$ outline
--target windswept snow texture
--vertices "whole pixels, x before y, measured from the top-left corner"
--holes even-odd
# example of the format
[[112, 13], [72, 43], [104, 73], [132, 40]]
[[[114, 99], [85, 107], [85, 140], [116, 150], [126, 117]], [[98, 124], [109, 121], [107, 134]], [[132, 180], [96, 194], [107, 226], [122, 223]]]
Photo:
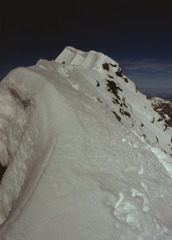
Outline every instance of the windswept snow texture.
[[24, 68], [18, 68], [9, 73], [0, 84], [0, 168], [5, 170], [0, 185], [0, 240], [7, 240], [84, 240], [126, 240], [130, 239], [163, 240], [172, 240], [172, 129], [167, 126], [163, 120], [159, 121], [160, 115], [153, 110], [150, 102], [137, 89], [133, 82], [124, 75], [118, 63], [103, 54], [93, 51], [86, 53], [67, 46], [55, 61], [40, 60], [35, 66]]

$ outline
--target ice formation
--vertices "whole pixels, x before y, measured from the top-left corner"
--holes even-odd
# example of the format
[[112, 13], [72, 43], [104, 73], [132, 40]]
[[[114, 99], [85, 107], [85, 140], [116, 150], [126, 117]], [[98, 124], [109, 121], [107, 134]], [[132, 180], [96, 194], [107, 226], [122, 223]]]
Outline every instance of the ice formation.
[[2, 177], [0, 187], [0, 239], [5, 240], [55, 240], [83, 239], [96, 240], [155, 239], [172, 240], [172, 129], [167, 126], [163, 120], [159, 122], [159, 115], [153, 109], [150, 102], [138, 90], [134, 83], [123, 74], [119, 64], [104, 54], [93, 51], [86, 53], [67, 46], [55, 61], [40, 60], [35, 66], [14, 69], [1, 81], [0, 88], [0, 157], [1, 170], [5, 171]]

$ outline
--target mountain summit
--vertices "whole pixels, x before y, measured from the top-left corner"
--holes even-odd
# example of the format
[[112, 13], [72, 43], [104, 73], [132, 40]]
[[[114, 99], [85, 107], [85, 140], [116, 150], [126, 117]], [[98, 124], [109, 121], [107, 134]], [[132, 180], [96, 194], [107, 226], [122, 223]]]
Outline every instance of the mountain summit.
[[2, 81], [0, 85], [0, 166], [1, 170], [0, 199], [0, 239], [7, 240], [28, 240], [33, 239], [42, 240], [53, 239], [66, 240], [72, 239], [79, 240], [84, 239], [94, 240], [157, 239], [170, 240], [172, 236], [172, 138], [172, 130], [153, 109], [151, 104], [144, 95], [140, 93], [134, 83], [124, 75], [118, 63], [104, 54], [93, 51], [86, 53], [71, 47], [66, 47], [62, 53], [53, 61], [39, 60], [35, 66], [13, 69]]

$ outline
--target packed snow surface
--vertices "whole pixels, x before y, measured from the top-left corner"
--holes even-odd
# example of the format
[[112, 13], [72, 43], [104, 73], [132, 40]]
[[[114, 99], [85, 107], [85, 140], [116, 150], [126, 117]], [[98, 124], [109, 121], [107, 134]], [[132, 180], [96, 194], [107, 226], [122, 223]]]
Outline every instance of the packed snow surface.
[[67, 46], [55, 61], [40, 60], [35, 66], [24, 68], [18, 68], [12, 71], [1, 81], [0, 88], [0, 157], [1, 168], [7, 167], [1, 181], [0, 188], [0, 240], [56, 240], [124, 240], [129, 239], [148, 240], [159, 239], [163, 240], [172, 239], [172, 129], [167, 126], [163, 120], [159, 121], [160, 116], [153, 109], [150, 102], [138, 90], [134, 83], [124, 75], [118, 63], [101, 53], [93, 51], [86, 53]]

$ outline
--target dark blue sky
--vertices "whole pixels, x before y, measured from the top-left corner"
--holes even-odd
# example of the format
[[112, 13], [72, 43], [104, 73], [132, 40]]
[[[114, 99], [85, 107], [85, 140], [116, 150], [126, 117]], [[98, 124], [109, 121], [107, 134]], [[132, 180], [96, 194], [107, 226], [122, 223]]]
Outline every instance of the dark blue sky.
[[19, 66], [29, 66], [34, 64], [41, 58], [50, 60], [55, 59], [65, 46], [69, 45], [84, 51], [95, 50], [106, 54], [121, 64], [124, 73], [141, 88], [146, 87], [151, 87], [172, 89], [172, 24], [171, 1], [136, 1], [128, 0], [124, 1], [120, 0], [98, 1], [81, 0], [75, 1], [50, 1], [31, 0], [28, 2], [21, 0], [0, 0], [0, 74], [0, 79], [12, 69]]

